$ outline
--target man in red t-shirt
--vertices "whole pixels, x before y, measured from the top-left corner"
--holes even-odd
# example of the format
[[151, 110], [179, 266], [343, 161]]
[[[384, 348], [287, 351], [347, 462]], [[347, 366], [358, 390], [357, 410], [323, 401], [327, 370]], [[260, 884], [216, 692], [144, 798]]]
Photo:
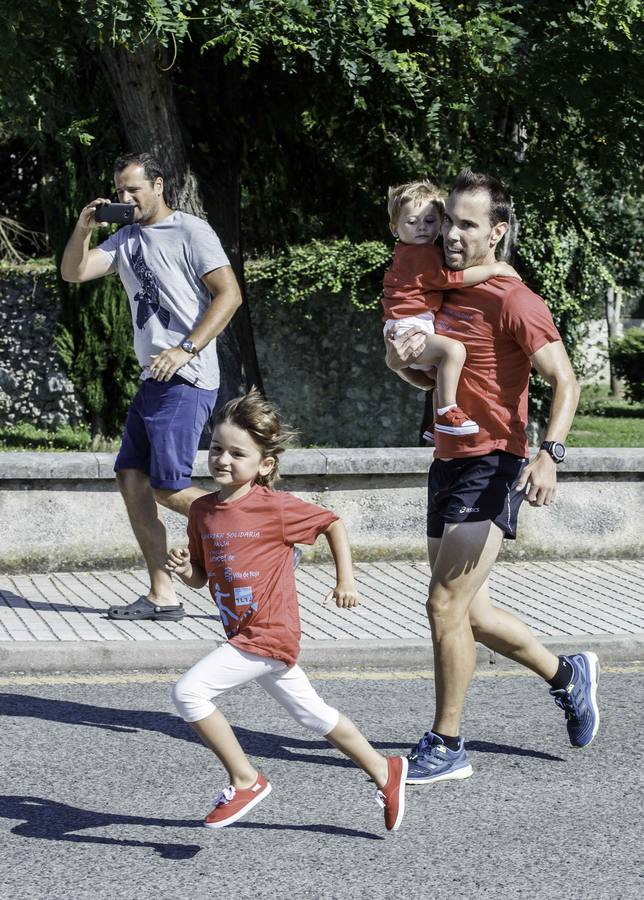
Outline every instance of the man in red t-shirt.
[[[447, 292], [435, 322], [436, 332], [462, 341], [467, 353], [456, 400], [479, 424], [479, 433], [455, 438], [437, 434], [435, 458], [429, 473], [428, 544], [432, 575], [427, 606], [433, 642], [436, 674], [436, 713], [431, 730], [424, 735], [410, 756], [408, 783], [467, 778], [472, 772], [459, 729], [462, 709], [475, 664], [475, 640], [529, 668], [548, 682], [555, 701], [565, 712], [569, 739], [574, 747], [588, 746], [600, 725], [595, 692], [600, 668], [595, 654], [586, 652], [556, 657], [545, 648], [519, 619], [490, 603], [488, 578], [504, 538], [515, 538], [519, 507], [524, 498], [533, 506], [549, 505], [555, 497], [557, 464], [565, 458], [565, 441], [574, 417], [580, 392], [567, 354], [545, 302], [515, 278], [496, 277], [472, 287]], [[442, 229], [446, 265], [455, 270], [493, 263], [496, 249], [509, 228], [512, 213], [511, 198], [506, 188], [494, 177], [462, 171], [448, 199]], [[526, 435], [528, 382], [532, 366], [552, 387], [552, 401], [545, 439], [533, 461], [529, 462]], [[388, 357], [406, 381], [427, 389], [427, 374], [400, 365], [412, 362], [423, 351], [424, 332], [412, 330], [389, 342]]]

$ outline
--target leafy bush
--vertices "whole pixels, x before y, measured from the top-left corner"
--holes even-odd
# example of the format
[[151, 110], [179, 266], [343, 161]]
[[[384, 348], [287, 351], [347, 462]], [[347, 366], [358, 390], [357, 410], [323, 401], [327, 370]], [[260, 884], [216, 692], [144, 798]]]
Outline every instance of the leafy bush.
[[345, 239], [323, 241], [315, 240], [305, 244], [290, 246], [285, 251], [267, 259], [247, 261], [245, 268], [245, 276], [248, 284], [262, 283], [263, 295], [272, 302], [301, 306], [298, 314], [307, 316], [306, 301], [318, 294], [340, 294], [346, 296], [353, 305], [361, 310], [377, 309], [380, 299], [383, 274], [392, 257], [392, 248], [379, 241], [355, 242]]
[[[582, 323], [591, 316], [598, 288], [611, 281], [602, 259], [602, 252], [592, 234], [585, 232], [568, 214], [565, 208], [559, 207], [545, 220], [542, 209], [528, 200], [519, 207], [518, 268], [527, 285], [544, 299], [549, 308], [578, 377], [584, 375], [584, 359], [577, 351]], [[544, 379], [534, 373], [530, 382], [529, 405], [530, 417], [542, 425], [548, 419], [551, 397], [551, 388]]]
[[644, 401], [644, 329], [638, 328], [628, 329], [623, 338], [610, 341], [610, 356], [617, 375], [625, 381], [625, 394], [631, 400], [638, 402]]

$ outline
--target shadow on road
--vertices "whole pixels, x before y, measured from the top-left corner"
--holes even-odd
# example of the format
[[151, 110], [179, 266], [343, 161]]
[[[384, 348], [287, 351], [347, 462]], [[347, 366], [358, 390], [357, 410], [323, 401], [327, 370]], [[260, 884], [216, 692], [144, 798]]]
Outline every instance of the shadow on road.
[[[126, 734], [135, 734], [141, 731], [154, 732], [203, 746], [193, 730], [177, 716], [155, 711], [120, 709], [13, 693], [0, 693], [0, 716], [36, 718], [41, 720], [79, 726], [93, 727]], [[257, 732], [235, 725], [234, 730], [243, 748], [249, 755], [269, 759], [288, 760], [339, 767], [355, 767], [350, 760], [329, 754], [330, 746], [324, 739], [310, 740], [263, 732]], [[400, 750], [407, 747], [406, 743], [373, 742], [373, 746], [382, 750]]]
[[2, 599], [9, 608], [16, 609], [28, 609], [59, 612], [79, 612], [83, 614], [106, 614], [106, 608], [100, 608], [86, 607], [82, 603], [74, 604], [54, 600], [48, 601], [29, 599], [21, 595], [17, 595], [12, 592], [6, 591], [2, 591]]
[[236, 828], [257, 829], [265, 829], [273, 831], [280, 831], [284, 830], [293, 831], [301, 831], [308, 832], [373, 840], [385, 840], [384, 835], [378, 835], [368, 832], [328, 825], [317, 824], [319, 825], [309, 824], [305, 825], [264, 823], [240, 821], [228, 827]]
[[[16, 609], [26, 609], [55, 612], [65, 612], [78, 613], [84, 615], [95, 614], [107, 619], [107, 605], [100, 608], [85, 606], [80, 602], [76, 604], [54, 600], [46, 601], [27, 598], [9, 591], [2, 591], [2, 599], [9, 608]], [[204, 613], [189, 613], [185, 618], [194, 619], [206, 619], [214, 621], [221, 621], [219, 615]], [[128, 620], [111, 620], [116, 621], [121, 625], [128, 624]], [[118, 606], [118, 598], [115, 599]], [[123, 606], [127, 602], [123, 600]]]
[[541, 751], [484, 741], [468, 741], [466, 743], [466, 750], [486, 753], [525, 757], [558, 762], [564, 762], [563, 758]]
[[24, 837], [80, 843], [86, 843], [128, 847], [150, 848], [166, 859], [183, 860], [192, 858], [203, 848], [197, 844], [185, 844], [112, 838], [89, 835], [81, 835], [77, 833], [86, 829], [103, 828], [116, 825], [185, 828], [201, 827], [202, 821], [153, 818], [105, 813], [78, 808], [48, 799], [30, 796], [0, 795], [0, 816], [9, 819], [25, 820], [22, 824], [16, 825], [11, 829], [12, 833]]
[[[0, 795], [0, 817], [12, 820], [23, 820], [22, 824], [14, 826], [11, 830], [13, 834], [23, 837], [70, 842], [153, 849], [163, 859], [184, 860], [193, 858], [203, 847], [197, 844], [185, 844], [104, 837], [77, 833], [84, 830], [123, 825], [130, 826], [185, 828], [203, 828], [202, 820], [183, 820], [112, 814], [79, 808], [44, 798], [14, 795]], [[276, 831], [299, 831], [373, 840], [384, 840], [383, 836], [364, 831], [321, 824], [300, 824], [239, 822], [230, 827]]]

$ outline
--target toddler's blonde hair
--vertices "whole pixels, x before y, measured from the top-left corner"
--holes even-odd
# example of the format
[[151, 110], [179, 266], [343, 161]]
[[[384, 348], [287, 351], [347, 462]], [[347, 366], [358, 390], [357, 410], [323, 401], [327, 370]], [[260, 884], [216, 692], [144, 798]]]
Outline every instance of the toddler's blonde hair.
[[438, 187], [428, 180], [422, 180], [389, 187], [388, 192], [388, 201], [387, 205], [390, 223], [396, 224], [403, 205], [410, 201], [417, 203], [429, 201], [433, 202], [442, 220], [445, 209], [445, 203], [443, 193]]

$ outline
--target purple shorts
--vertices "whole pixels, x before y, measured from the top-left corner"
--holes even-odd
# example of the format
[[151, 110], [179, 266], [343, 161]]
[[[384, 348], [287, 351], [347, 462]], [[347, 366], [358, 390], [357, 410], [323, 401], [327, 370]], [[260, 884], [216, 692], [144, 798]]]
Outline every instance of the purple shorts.
[[169, 490], [179, 490], [190, 486], [193, 466], [201, 434], [216, 401], [217, 390], [206, 390], [193, 386], [176, 374], [168, 383], [149, 379], [142, 382], [128, 412], [121, 447], [114, 466], [115, 471], [126, 469], [137, 469], [148, 473], [152, 487]]

